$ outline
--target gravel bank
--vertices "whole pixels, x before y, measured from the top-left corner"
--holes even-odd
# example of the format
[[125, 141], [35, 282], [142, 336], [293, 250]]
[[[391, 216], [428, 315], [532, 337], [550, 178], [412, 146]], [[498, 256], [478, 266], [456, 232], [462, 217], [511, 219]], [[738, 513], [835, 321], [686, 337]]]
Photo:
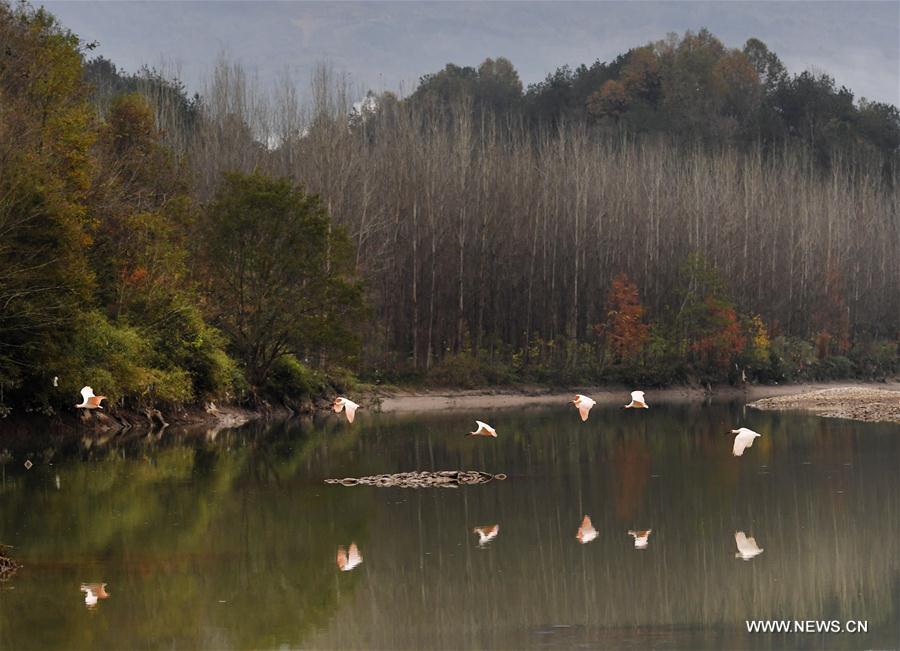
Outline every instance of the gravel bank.
[[895, 383], [885, 388], [874, 388], [866, 386], [847, 386], [830, 388], [798, 394], [764, 398], [751, 403], [751, 407], [764, 410], [799, 410], [810, 411], [826, 417], [843, 418], [871, 422], [900, 422], [900, 386]]

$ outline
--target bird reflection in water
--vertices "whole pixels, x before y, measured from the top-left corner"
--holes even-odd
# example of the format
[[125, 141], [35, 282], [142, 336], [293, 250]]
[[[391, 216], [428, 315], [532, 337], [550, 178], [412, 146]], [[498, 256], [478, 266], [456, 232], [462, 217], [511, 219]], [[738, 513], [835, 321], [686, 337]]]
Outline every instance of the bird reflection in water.
[[345, 550], [343, 546], [338, 546], [337, 557], [337, 565], [341, 572], [351, 571], [363, 562], [362, 557], [355, 543], [351, 543], [348, 550]]
[[751, 537], [748, 538], [742, 530], [735, 533], [735, 540], [738, 551], [734, 557], [747, 561], [762, 553], [764, 550], [757, 545], [755, 538]]
[[477, 534], [479, 538], [478, 543], [478, 547], [484, 547], [496, 538], [499, 532], [499, 524], [493, 524], [495, 525], [476, 527], [473, 529], [473, 533]]
[[109, 598], [109, 594], [106, 590], [106, 583], [82, 583], [80, 589], [85, 595], [84, 600], [86, 606], [90, 609], [96, 608], [99, 600]]
[[589, 516], [585, 515], [577, 532], [576, 537], [579, 543], [584, 544], [591, 542], [598, 536], [598, 532], [593, 526]]
[[634, 547], [637, 549], [643, 549], [647, 548], [649, 541], [649, 537], [653, 529], [649, 529], [647, 530], [629, 530], [628, 534], [634, 538]]

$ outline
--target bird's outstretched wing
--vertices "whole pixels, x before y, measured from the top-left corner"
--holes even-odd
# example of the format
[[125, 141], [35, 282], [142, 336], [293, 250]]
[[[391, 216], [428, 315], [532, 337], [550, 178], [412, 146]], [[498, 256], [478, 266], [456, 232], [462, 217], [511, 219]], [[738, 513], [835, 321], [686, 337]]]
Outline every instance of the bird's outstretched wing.
[[733, 456], [742, 456], [745, 449], [752, 446], [755, 437], [751, 431], [742, 428], [735, 437], [733, 448]]
[[362, 563], [362, 558], [357, 546], [355, 543], [352, 543], [349, 548], [347, 556], [348, 563], [352, 568]]
[[80, 392], [84, 403], [87, 403], [94, 394], [93, 389], [89, 386], [84, 386]]
[[359, 405], [350, 401], [345, 401], [346, 416], [349, 422], [353, 423], [355, 417], [355, 413]]
[[476, 435], [489, 436], [496, 437], [496, 431], [490, 426], [482, 421], [476, 420], [477, 429], [473, 432], [468, 433], [471, 435]]
[[636, 407], [645, 408], [647, 407], [644, 397], [644, 391], [633, 391], [631, 394], [632, 402]]
[[584, 401], [581, 401], [578, 406], [578, 409], [581, 419], [583, 422], [588, 420], [590, 410], [593, 405], [588, 403], [587, 405]]
[[743, 531], [735, 532], [735, 540], [738, 551], [742, 556], [750, 556], [760, 554], [763, 550], [758, 545], [753, 537], [747, 537]]
[[499, 534], [499, 524], [494, 525], [488, 525], [476, 527], [472, 531], [479, 535], [479, 544], [482, 545], [491, 541]]

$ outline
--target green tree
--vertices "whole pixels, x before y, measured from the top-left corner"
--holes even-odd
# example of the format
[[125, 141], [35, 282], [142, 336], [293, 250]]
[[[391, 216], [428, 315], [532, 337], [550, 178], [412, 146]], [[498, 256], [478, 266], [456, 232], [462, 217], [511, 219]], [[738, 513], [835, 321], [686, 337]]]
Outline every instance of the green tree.
[[517, 72], [512, 63], [503, 56], [496, 59], [487, 58], [478, 68], [478, 101], [484, 106], [502, 115], [517, 109], [522, 98], [522, 85]]
[[224, 185], [202, 216], [197, 235], [198, 253], [203, 266], [208, 309], [217, 325], [226, 333], [253, 387], [258, 390], [264, 386], [276, 361], [290, 353], [301, 359], [320, 353], [351, 354], [357, 345], [352, 326], [362, 309], [361, 288], [352, 278], [349, 242], [343, 230], [332, 224], [318, 197], [304, 193], [286, 180], [273, 179], [257, 174], [247, 175], [232, 173], [226, 175]]
[[[146, 377], [190, 377], [191, 387], [180, 394], [181, 399], [222, 393], [230, 387], [233, 369], [222, 349], [222, 336], [204, 322], [198, 308], [196, 290], [188, 278], [186, 240], [189, 225], [196, 217], [184, 167], [164, 144], [150, 105], [142, 93], [132, 92], [111, 99], [106, 122], [102, 125], [97, 150], [100, 167], [94, 190], [95, 211], [100, 222], [91, 256], [97, 280], [97, 299], [115, 326], [137, 328], [149, 347], [148, 363], [160, 370]], [[161, 383], [157, 382], [152, 395], [159, 396]]]
[[742, 51], [749, 63], [755, 70], [764, 90], [768, 94], [774, 92], [778, 85], [786, 80], [787, 72], [783, 64], [777, 55], [769, 50], [766, 44], [757, 38], [749, 38]]
[[60, 374], [56, 364], [76, 335], [73, 325], [81, 304], [88, 299], [92, 281], [86, 258], [92, 227], [87, 204], [94, 167], [90, 152], [95, 137], [86, 88], [81, 75], [82, 45], [77, 37], [58, 25], [50, 14], [21, 5], [14, 9], [0, 2], [0, 116], [0, 394], [32, 382], [36, 394], [45, 393], [53, 375]]

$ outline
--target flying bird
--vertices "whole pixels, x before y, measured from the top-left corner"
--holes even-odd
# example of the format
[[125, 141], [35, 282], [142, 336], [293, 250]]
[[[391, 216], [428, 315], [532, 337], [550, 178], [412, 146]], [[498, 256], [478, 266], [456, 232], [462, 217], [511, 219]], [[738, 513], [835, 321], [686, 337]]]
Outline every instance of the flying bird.
[[742, 530], [735, 533], [735, 540], [738, 551], [735, 555], [736, 558], [740, 558], [743, 560], [749, 560], [762, 553], [764, 550], [757, 545], [755, 538], [751, 537], [748, 538]]
[[590, 410], [596, 403], [593, 399], [581, 394], [577, 394], [572, 402], [578, 410], [583, 422], [588, 420]]
[[475, 431], [469, 433], [469, 435], [478, 436], [485, 436], [498, 437], [495, 429], [489, 425], [481, 421], [475, 420], [478, 427]]
[[81, 394], [83, 399], [81, 404], [76, 404], [76, 408], [95, 409], [102, 409], [101, 401], [107, 399], [106, 396], [95, 396], [93, 390], [90, 386], [86, 386], [81, 389]]
[[756, 438], [761, 436], [761, 434], [747, 428], [742, 427], [742, 428], [731, 430], [729, 433], [736, 434], [733, 447], [733, 456], [742, 456], [745, 449], [752, 446], [753, 442]]
[[624, 407], [626, 408], [649, 408], [645, 401], [643, 391], [632, 391], [631, 394], [631, 402]]
[[499, 532], [499, 524], [495, 524], [491, 526], [487, 526], [475, 527], [472, 532], [475, 533], [479, 536], [478, 547], [483, 547], [496, 538]]
[[350, 571], [352, 570], [362, 563], [362, 557], [355, 543], [351, 543], [349, 550], [345, 550], [343, 546], [338, 546], [337, 557], [337, 565], [340, 571]]
[[593, 526], [589, 516], [585, 515], [577, 532], [576, 537], [579, 543], [584, 544], [591, 542], [598, 536], [598, 532]]
[[81, 591], [85, 593], [85, 605], [89, 608], [95, 608], [99, 599], [107, 599], [109, 595], [106, 590], [106, 583], [92, 583], [86, 584], [82, 583], [80, 587]]
[[96, 607], [98, 602], [98, 598], [95, 593], [88, 588], [82, 586], [82, 590], [85, 594], [84, 600], [87, 607], [90, 608]]
[[335, 413], [339, 413], [344, 409], [348, 422], [353, 423], [356, 411], [359, 406], [358, 404], [344, 397], [339, 397], [334, 400], [334, 402], [332, 406]]
[[649, 529], [647, 530], [629, 530], [628, 534], [634, 538], [634, 547], [638, 549], [645, 549], [648, 545], [649, 537], [653, 529]]

